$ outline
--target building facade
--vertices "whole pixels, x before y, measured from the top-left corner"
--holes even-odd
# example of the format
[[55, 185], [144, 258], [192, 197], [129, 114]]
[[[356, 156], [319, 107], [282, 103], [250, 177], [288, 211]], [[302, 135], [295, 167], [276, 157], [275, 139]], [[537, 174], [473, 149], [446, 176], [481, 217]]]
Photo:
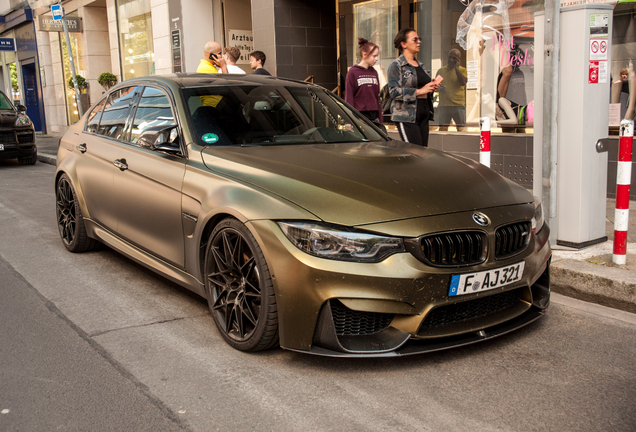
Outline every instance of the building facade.
[[[435, 95], [436, 118], [431, 124], [433, 142], [443, 140], [451, 142], [461, 136], [478, 132], [479, 117], [488, 116], [493, 120], [493, 133], [509, 133], [520, 142], [531, 141], [533, 121], [535, 47], [542, 47], [542, 41], [534, 41], [535, 13], [544, 11], [544, 0], [335, 0], [328, 2], [321, 0], [73, 0], [62, 2], [69, 23], [70, 47], [77, 73], [88, 82], [79, 102], [69, 84], [71, 72], [67, 45], [59, 21], [54, 23], [50, 10], [51, 0], [1, 0], [0, 15], [4, 15], [0, 37], [16, 38], [16, 52], [3, 51], [0, 60], [4, 91], [12, 86], [13, 98], [28, 106], [30, 117], [37, 111], [41, 123], [38, 130], [59, 136], [80, 117], [78, 105], [85, 107], [96, 101], [105, 90], [97, 81], [103, 72], [113, 73], [119, 81], [138, 76], [179, 72], [194, 72], [202, 56], [202, 46], [210, 40], [240, 48], [242, 55], [237, 64], [249, 73], [248, 52], [259, 49], [268, 55], [265, 67], [274, 75], [302, 80], [307, 79], [337, 92], [342, 90], [347, 70], [359, 61], [357, 39], [362, 36], [380, 46], [380, 62], [376, 65], [382, 86], [386, 83], [386, 70], [398, 54], [392, 39], [400, 28], [412, 27], [422, 39], [419, 58], [433, 76], [447, 73], [450, 50], [459, 51], [459, 65], [468, 82], [460, 87], [451, 72], [440, 94]], [[618, 4], [614, 10], [613, 56], [606, 81], [619, 80], [621, 68], [628, 68], [633, 77], [636, 36], [631, 24], [635, 9], [632, 3]], [[464, 115], [460, 125], [456, 116], [447, 119], [448, 103]], [[562, 0], [562, 6], [587, 0]]]

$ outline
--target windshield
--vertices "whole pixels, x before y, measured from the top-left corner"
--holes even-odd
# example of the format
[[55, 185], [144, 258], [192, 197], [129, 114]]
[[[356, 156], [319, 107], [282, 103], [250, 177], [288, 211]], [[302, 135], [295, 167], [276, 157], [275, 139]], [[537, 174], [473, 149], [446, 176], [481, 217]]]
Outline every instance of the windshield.
[[370, 141], [382, 141], [387, 139], [359, 113], [351, 108], [333, 94], [315, 86], [299, 87], [291, 87], [263, 85], [185, 88], [182, 93], [194, 127], [194, 139], [201, 145], [268, 145], [334, 143]]
[[9, 100], [4, 94], [5, 93], [0, 93], [0, 110], [13, 110], [14, 108], [10, 101]]

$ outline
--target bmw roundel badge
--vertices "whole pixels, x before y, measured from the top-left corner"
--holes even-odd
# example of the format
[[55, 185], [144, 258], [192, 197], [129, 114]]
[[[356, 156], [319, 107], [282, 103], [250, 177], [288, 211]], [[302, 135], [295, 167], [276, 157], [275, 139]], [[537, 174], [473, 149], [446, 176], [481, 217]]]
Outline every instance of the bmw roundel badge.
[[472, 216], [473, 219], [477, 224], [481, 226], [486, 227], [490, 224], [490, 219], [483, 213], [479, 212], [475, 212]]

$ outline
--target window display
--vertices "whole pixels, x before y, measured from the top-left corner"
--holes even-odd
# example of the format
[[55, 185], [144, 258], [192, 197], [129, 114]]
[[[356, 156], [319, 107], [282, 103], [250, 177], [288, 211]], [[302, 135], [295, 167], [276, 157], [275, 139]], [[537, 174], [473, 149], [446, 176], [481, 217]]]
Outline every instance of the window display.
[[380, 46], [380, 60], [376, 66], [382, 87], [386, 84], [386, 68], [399, 55], [393, 47], [393, 39], [401, 28], [413, 27], [422, 39], [418, 59], [432, 77], [441, 76], [444, 80], [438, 92], [433, 95], [434, 119], [430, 124], [432, 130], [465, 131], [478, 131], [480, 117], [489, 116], [493, 122], [493, 132], [532, 133], [534, 89], [534, 14], [544, 9], [544, 0], [426, 0], [418, 1], [396, 0], [383, 0], [360, 2], [354, 0], [352, 7], [345, 2], [338, 3], [340, 16], [352, 16], [343, 23], [352, 22], [354, 29], [340, 29], [339, 35], [347, 37], [347, 64], [349, 68], [358, 62], [355, 41], [361, 36]]

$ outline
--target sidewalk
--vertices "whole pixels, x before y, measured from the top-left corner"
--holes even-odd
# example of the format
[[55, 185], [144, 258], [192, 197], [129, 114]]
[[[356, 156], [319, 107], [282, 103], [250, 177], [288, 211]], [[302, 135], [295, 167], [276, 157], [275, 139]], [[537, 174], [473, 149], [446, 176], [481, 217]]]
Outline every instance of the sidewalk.
[[[628, 232], [628, 247], [627, 264], [623, 266], [613, 265], [612, 259], [615, 199], [607, 199], [606, 210], [606, 234], [609, 240], [601, 244], [581, 250], [574, 250], [559, 246], [554, 247], [551, 269], [551, 291], [581, 300], [595, 303], [630, 312], [636, 313], [636, 201], [630, 201], [630, 216]], [[38, 148], [38, 158], [40, 162], [55, 165], [59, 141], [59, 137], [44, 135], [36, 135], [36, 141]]]

